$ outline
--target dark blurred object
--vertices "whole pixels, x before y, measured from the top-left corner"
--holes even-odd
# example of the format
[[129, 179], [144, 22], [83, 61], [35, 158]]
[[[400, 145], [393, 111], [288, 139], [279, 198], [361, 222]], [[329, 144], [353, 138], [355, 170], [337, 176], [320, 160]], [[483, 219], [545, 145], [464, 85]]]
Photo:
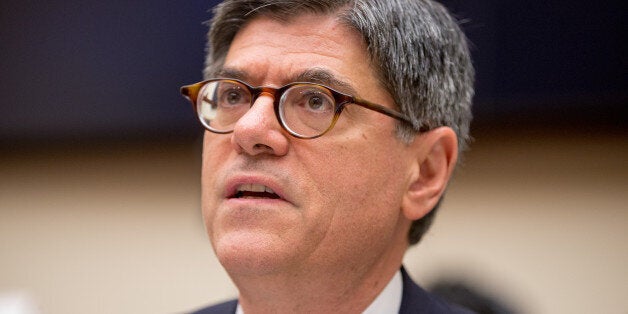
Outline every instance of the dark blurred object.
[[464, 283], [455, 281], [439, 281], [431, 286], [428, 290], [451, 303], [460, 305], [479, 314], [513, 314], [517, 313], [516, 311], [499, 301], [493, 296], [488, 295], [481, 292]]
[[442, 0], [462, 22], [462, 27], [472, 43], [472, 51], [477, 73], [476, 96], [474, 102], [474, 129], [511, 129], [518, 130], [532, 128], [590, 131], [605, 130], [628, 131], [628, 74], [628, 64], [625, 57], [628, 53], [624, 41], [628, 36], [625, 15], [625, 3], [619, 0], [599, 1], [576, 0], [567, 2], [555, 0], [541, 1], [497, 0], [470, 1], [462, 0]]
[[199, 131], [189, 104], [180, 96], [179, 86], [201, 80], [207, 27], [203, 23], [211, 17], [210, 9], [216, 1], [199, 0], [177, 1], [158, 0], [143, 1], [52, 0], [43, 2], [31, 1], [1, 1], [0, 6], [0, 125], [0, 144], [7, 141], [91, 140], [186, 136]]

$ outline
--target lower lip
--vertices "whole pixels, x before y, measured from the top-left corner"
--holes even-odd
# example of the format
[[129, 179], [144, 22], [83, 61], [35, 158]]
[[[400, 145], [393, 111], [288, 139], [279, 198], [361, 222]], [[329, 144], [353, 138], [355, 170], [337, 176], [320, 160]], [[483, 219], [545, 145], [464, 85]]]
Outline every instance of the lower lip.
[[279, 198], [270, 198], [248, 197], [241, 197], [239, 198], [230, 198], [225, 201], [228, 202], [226, 203], [235, 205], [240, 204], [256, 204], [277, 205], [288, 204], [288, 202], [283, 199]]

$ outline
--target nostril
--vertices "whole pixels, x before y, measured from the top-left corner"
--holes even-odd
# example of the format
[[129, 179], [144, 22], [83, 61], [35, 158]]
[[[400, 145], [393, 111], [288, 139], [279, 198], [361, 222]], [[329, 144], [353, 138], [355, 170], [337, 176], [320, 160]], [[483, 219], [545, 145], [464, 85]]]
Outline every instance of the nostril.
[[266, 153], [270, 154], [274, 154], [274, 150], [271, 146], [264, 144], [258, 143], [253, 145], [251, 150], [250, 153], [255, 154], [266, 154]]
[[264, 144], [258, 144], [260, 143], [254, 145], [255, 150], [256, 149], [273, 149], [269, 146]]

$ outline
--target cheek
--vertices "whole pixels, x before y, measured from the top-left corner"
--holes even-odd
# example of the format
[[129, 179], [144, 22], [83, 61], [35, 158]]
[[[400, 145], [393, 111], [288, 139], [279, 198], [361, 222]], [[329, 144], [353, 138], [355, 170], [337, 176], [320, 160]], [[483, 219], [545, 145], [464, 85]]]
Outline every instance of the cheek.
[[203, 145], [201, 180], [201, 200], [203, 217], [207, 230], [211, 231], [211, 227], [210, 222], [213, 221], [213, 217], [218, 206], [218, 202], [222, 192], [217, 187], [218, 174], [229, 153], [229, 143], [224, 141], [227, 136], [223, 138], [218, 138], [213, 134], [206, 132]]
[[201, 184], [201, 206], [203, 221], [205, 225], [207, 232], [211, 235], [213, 229], [211, 223], [214, 219], [216, 211], [217, 205], [217, 199], [215, 196], [213, 187], [215, 186], [214, 181], [214, 177], [210, 174], [212, 173], [207, 166], [206, 162], [204, 160], [203, 165]]
[[[403, 175], [398, 174], [399, 165], [394, 165], [396, 158], [366, 151], [362, 154], [358, 154], [352, 149], [337, 148], [336, 150], [309, 162], [317, 168], [309, 171], [310, 181], [316, 183], [318, 201], [315, 204], [321, 217], [325, 217], [325, 236], [320, 245], [321, 255], [328, 259], [326, 262], [330, 263], [363, 258], [371, 258], [373, 254], [382, 253], [397, 235], [397, 228], [400, 222], [400, 206]], [[371, 244], [367, 247], [363, 246], [364, 242]]]
[[305, 163], [313, 166], [308, 168], [311, 181], [315, 184], [321, 198], [321, 203], [334, 210], [334, 215], [348, 217], [364, 210], [363, 217], [377, 217], [384, 213], [378, 208], [387, 208], [389, 213], [395, 211], [400, 204], [401, 194], [406, 177], [400, 157], [388, 152], [395, 150], [391, 147], [382, 148], [374, 147], [369, 141], [365, 140], [349, 145], [339, 145], [322, 153], [314, 150], [303, 153], [301, 158], [308, 158]]

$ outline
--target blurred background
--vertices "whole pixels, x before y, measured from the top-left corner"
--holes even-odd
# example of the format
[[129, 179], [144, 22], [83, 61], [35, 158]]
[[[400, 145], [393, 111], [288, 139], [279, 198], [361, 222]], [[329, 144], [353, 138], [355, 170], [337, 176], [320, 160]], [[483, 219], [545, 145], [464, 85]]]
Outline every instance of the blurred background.
[[[215, 1], [137, 1], [53, 0], [0, 2], [0, 313], [154, 313], [177, 313], [236, 296], [236, 291], [211, 251], [200, 216], [200, 158], [202, 133], [186, 100], [179, 95], [179, 86], [202, 80], [206, 24]], [[443, 1], [459, 19], [471, 42], [477, 74], [472, 147], [449, 189], [448, 196], [433, 228], [420, 245], [411, 249], [404, 260], [409, 272], [424, 286], [439, 288], [444, 283], [461, 285], [491, 299], [503, 312], [530, 313], [628, 313], [628, 270], [628, 122], [625, 107], [628, 102], [625, 11], [618, 1], [453, 1]]]

